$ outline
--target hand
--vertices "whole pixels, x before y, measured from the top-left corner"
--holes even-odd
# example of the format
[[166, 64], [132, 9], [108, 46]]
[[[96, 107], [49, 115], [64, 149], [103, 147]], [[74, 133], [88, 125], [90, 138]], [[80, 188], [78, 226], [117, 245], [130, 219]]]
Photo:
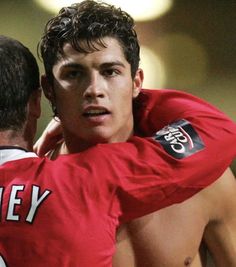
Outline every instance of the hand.
[[44, 156], [45, 154], [55, 147], [58, 142], [59, 141], [63, 139], [62, 132], [61, 122], [60, 122], [59, 118], [54, 119], [54, 117], [49, 123], [46, 128], [43, 132], [41, 136], [36, 142], [33, 149], [34, 149], [34, 152], [40, 157]]

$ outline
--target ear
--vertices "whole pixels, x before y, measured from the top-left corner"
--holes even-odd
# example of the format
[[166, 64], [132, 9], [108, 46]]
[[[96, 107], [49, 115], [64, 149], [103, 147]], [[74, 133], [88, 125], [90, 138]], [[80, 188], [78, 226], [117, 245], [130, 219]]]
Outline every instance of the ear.
[[39, 90], [36, 90], [31, 94], [28, 105], [28, 111], [30, 115], [38, 119], [40, 117], [41, 113], [41, 94], [42, 90], [41, 89], [37, 89]]
[[142, 88], [142, 86], [144, 78], [144, 74], [142, 69], [140, 67], [136, 72], [133, 82], [133, 98], [136, 98], [139, 94]]
[[52, 84], [49, 81], [47, 76], [46, 75], [42, 75], [41, 78], [41, 86], [42, 86], [45, 97], [52, 103], [56, 102], [55, 101], [54, 93]]

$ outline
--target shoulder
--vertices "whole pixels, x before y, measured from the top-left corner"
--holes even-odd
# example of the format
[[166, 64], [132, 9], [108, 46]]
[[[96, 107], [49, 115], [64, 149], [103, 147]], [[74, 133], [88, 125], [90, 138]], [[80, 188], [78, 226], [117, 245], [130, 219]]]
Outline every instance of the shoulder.
[[166, 89], [147, 90], [143, 89], [140, 94], [136, 101], [138, 105], [139, 104], [142, 103], [142, 105], [146, 107], [145, 108], [150, 110], [154, 108], [161, 108], [162, 106], [165, 108], [170, 108], [170, 111], [174, 108], [176, 112], [176, 108], [180, 111], [191, 110], [208, 109], [212, 109], [216, 110], [216, 108], [206, 101], [200, 98], [182, 90]]
[[157, 130], [161, 129], [167, 125], [171, 123], [182, 119], [186, 119], [192, 123], [195, 123], [196, 125], [203, 124], [209, 128], [209, 123], [212, 124], [224, 124], [222, 123], [232, 124], [232, 122], [225, 114], [209, 103], [204, 100], [185, 92], [177, 90], [165, 89], [160, 90], [142, 90], [139, 96], [134, 102], [134, 113], [135, 125], [138, 133], [144, 134], [152, 132], [153, 133]]

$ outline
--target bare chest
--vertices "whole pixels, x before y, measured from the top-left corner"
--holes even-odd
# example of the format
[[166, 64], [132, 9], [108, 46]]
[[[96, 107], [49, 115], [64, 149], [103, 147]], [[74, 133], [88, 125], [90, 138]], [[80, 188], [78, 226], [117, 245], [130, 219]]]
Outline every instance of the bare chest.
[[[185, 266], [198, 267], [202, 266], [198, 253], [204, 230], [206, 223], [205, 215], [201, 211], [200, 206], [191, 203], [184, 203], [172, 206], [134, 221], [120, 229], [118, 236], [117, 253], [115, 258], [118, 263], [120, 259], [129, 261], [129, 263], [123, 262], [123, 266], [150, 267], [180, 267]], [[114, 267], [121, 267], [122, 265], [115, 262]]]

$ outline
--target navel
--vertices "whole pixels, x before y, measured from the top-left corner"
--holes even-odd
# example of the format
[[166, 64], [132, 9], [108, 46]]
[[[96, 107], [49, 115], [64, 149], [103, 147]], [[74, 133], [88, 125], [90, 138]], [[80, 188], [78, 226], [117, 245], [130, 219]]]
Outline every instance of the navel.
[[184, 266], [190, 266], [192, 262], [192, 258], [191, 257], [187, 257], [184, 262]]

